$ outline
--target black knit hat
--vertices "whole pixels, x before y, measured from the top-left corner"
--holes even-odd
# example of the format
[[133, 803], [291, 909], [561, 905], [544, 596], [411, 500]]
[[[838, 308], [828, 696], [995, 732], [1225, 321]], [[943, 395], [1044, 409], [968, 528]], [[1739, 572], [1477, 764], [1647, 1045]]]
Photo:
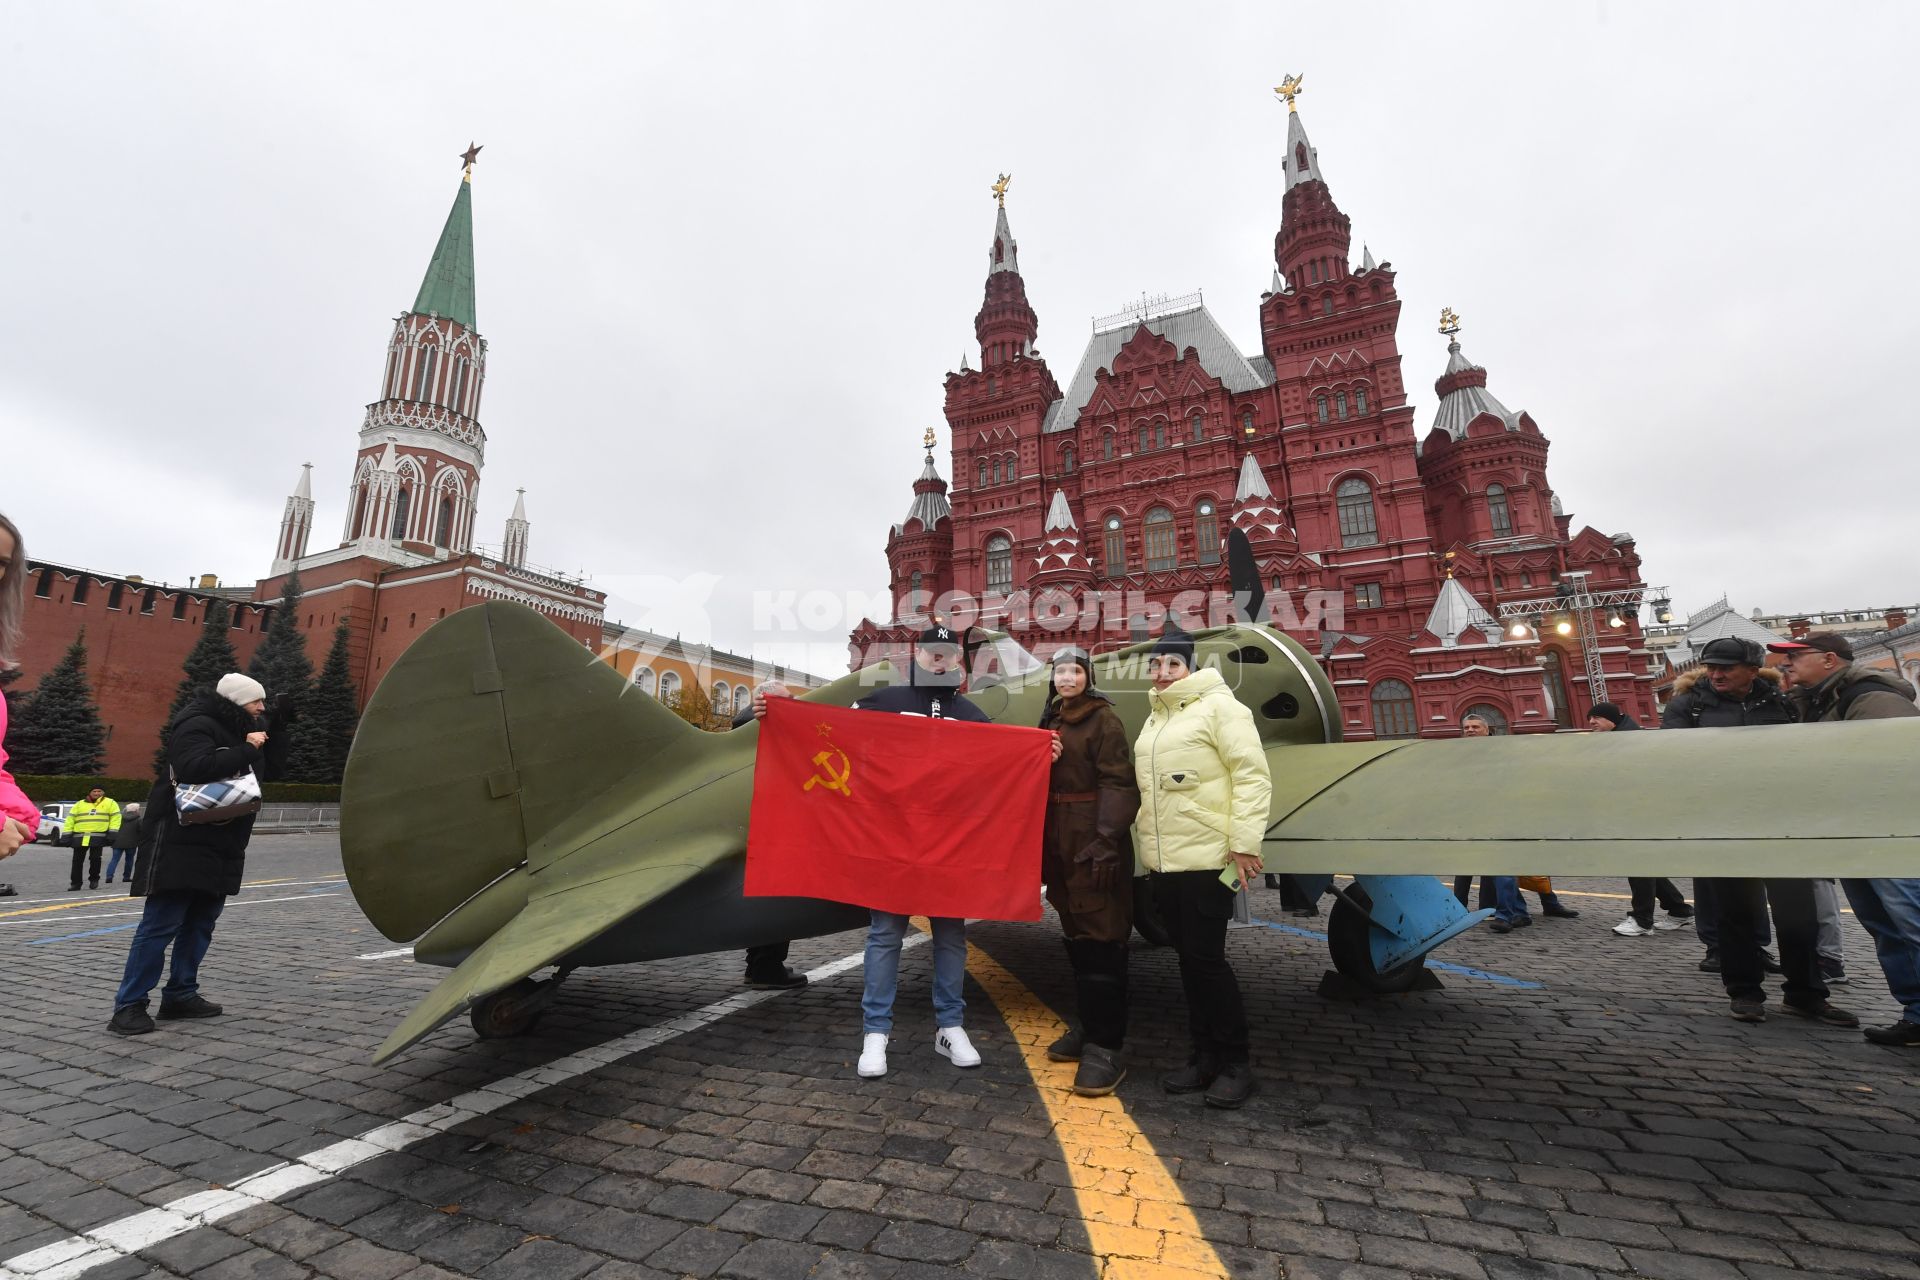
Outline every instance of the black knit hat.
[[1150, 655], [1177, 655], [1189, 669], [1193, 668], [1195, 653], [1195, 641], [1193, 636], [1169, 620], [1162, 635], [1150, 651]]
[[1588, 719], [1599, 718], [1607, 721], [1618, 727], [1627, 716], [1625, 712], [1615, 704], [1608, 702], [1602, 702], [1591, 705], [1588, 715]]

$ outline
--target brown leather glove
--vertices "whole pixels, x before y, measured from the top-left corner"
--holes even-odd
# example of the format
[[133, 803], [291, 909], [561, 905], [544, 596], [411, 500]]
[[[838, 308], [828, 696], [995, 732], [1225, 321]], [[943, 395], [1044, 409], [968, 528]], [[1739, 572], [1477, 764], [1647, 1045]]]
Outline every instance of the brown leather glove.
[[1111, 892], [1132, 875], [1130, 841], [1127, 832], [1138, 810], [1139, 800], [1136, 792], [1103, 787], [1097, 794], [1094, 838], [1075, 855], [1075, 863], [1091, 864], [1091, 879], [1096, 889]]

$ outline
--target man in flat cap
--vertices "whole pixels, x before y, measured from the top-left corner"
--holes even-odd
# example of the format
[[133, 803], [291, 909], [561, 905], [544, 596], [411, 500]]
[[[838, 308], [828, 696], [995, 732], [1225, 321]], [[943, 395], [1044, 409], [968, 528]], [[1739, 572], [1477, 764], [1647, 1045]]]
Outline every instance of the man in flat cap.
[[[1851, 644], [1841, 635], [1825, 632], [1767, 646], [1787, 658], [1793, 683], [1792, 695], [1806, 723], [1920, 716], [1912, 684], [1892, 673], [1855, 666]], [[1874, 939], [1877, 954], [1892, 994], [1903, 1005], [1904, 1017], [1887, 1027], [1866, 1029], [1867, 1040], [1890, 1047], [1920, 1048], [1920, 879], [1908, 878], [1842, 879], [1841, 884], [1860, 922]]]

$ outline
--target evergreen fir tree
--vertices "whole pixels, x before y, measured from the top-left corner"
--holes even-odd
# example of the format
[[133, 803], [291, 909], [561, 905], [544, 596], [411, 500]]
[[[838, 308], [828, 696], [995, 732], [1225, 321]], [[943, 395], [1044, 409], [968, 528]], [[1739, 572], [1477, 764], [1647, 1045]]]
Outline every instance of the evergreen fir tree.
[[83, 630], [57, 665], [47, 672], [9, 726], [7, 747], [11, 756], [10, 767], [14, 772], [77, 776], [97, 775], [104, 747], [104, 728], [85, 673], [86, 653]]
[[270, 699], [288, 698], [296, 711], [304, 707], [313, 677], [312, 665], [306, 651], [304, 636], [297, 626], [301, 587], [296, 567], [290, 571], [283, 588], [281, 603], [275, 608], [262, 641], [247, 669], [247, 674], [262, 684]]
[[358, 719], [357, 697], [350, 671], [348, 626], [344, 622], [337, 627], [330, 650], [302, 708], [300, 720], [294, 727], [288, 769], [290, 781], [336, 784], [340, 783]]
[[211, 690], [224, 675], [238, 670], [238, 663], [228, 632], [230, 613], [227, 601], [213, 596], [208, 601], [202, 623], [202, 634], [183, 664], [185, 674], [160, 731], [161, 742], [155, 758], [155, 775], [164, 775], [167, 769], [166, 750], [167, 729], [183, 708], [200, 692]]

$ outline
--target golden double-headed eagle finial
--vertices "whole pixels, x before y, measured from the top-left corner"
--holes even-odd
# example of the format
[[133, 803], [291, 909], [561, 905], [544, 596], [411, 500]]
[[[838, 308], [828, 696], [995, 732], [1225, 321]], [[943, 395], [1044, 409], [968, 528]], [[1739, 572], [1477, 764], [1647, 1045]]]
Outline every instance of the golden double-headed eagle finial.
[[1303, 75], [1288, 75], [1273, 90], [1280, 98], [1284, 99], [1290, 112], [1297, 111], [1295, 99], [1303, 90], [1302, 85]]
[[1458, 332], [1460, 328], [1460, 316], [1450, 307], [1443, 307], [1440, 317], [1439, 332], [1444, 335], [1452, 335]]
[[931, 453], [937, 441], [935, 430], [930, 426], [924, 431], [922, 444], [925, 450]]
[[1001, 173], [991, 189], [999, 207], [1004, 208], [1006, 193], [1011, 180], [1011, 174]]

